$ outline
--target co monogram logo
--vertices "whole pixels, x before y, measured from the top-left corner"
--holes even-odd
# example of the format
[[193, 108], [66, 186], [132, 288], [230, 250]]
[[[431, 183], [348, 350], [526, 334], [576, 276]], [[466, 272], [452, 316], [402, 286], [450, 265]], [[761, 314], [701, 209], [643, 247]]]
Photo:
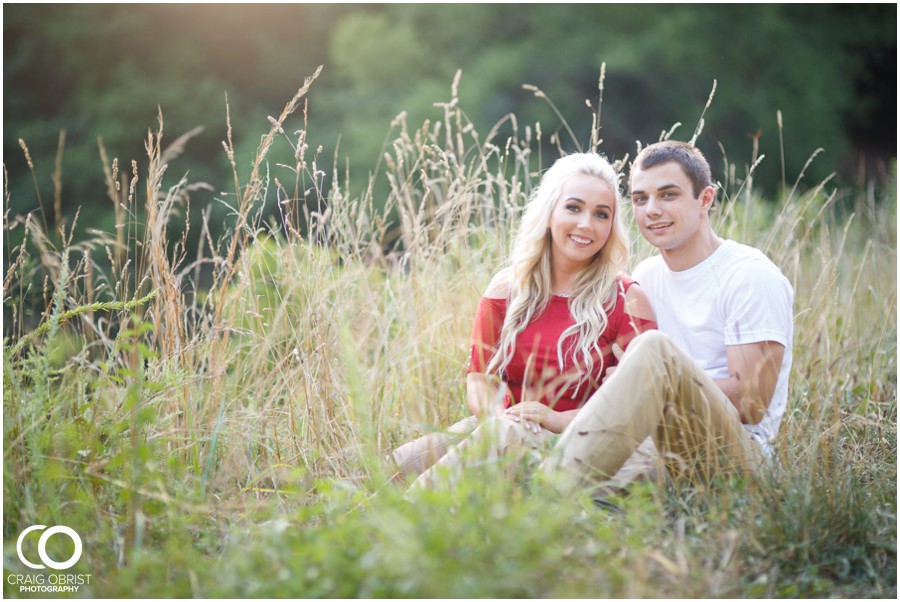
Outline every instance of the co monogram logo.
[[[47, 567], [58, 570], [65, 570], [76, 564], [81, 557], [83, 549], [82, 542], [78, 534], [71, 528], [64, 526], [55, 526], [48, 529], [45, 525], [34, 525], [24, 530], [20, 535], [17, 541], [17, 554], [22, 563], [33, 569], [43, 569]], [[47, 543], [50, 537], [59, 533], [67, 535], [74, 544], [74, 551], [72, 557], [64, 562], [57, 562], [48, 556], [46, 550]], [[45, 564], [34, 564], [25, 558], [22, 551], [22, 544], [26, 535], [32, 531], [47, 529], [41, 536], [38, 543], [38, 553], [40, 560]]]

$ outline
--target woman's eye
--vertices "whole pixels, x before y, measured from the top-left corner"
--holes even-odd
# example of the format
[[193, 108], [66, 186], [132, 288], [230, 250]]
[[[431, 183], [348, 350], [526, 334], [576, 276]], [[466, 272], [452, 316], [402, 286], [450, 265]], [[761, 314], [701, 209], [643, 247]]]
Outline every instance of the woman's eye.
[[567, 206], [566, 204], [566, 209], [574, 213], [579, 211], [579, 206], [575, 204], [568, 204]]
[[610, 216], [609, 215], [606, 211], [599, 211], [595, 213], [595, 217], [599, 218], [600, 219], [606, 219]]

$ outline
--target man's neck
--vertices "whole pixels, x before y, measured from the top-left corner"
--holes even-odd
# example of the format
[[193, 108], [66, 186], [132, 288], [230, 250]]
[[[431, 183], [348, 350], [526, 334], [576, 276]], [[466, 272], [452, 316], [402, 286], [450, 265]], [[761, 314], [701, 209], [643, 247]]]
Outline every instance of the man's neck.
[[723, 239], [717, 236], [710, 227], [699, 231], [696, 237], [686, 244], [674, 249], [660, 251], [662, 256], [669, 270], [677, 272], [687, 270], [696, 266], [708, 258], [723, 243]]

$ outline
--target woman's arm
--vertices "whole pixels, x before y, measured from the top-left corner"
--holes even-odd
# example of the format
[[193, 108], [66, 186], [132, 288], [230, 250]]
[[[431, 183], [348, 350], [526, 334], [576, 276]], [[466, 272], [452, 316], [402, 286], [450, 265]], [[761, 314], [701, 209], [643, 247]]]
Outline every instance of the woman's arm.
[[489, 415], [501, 414], [504, 406], [503, 402], [506, 391], [506, 384], [496, 385], [498, 379], [484, 373], [498, 344], [504, 317], [503, 311], [496, 305], [496, 301], [506, 299], [509, 293], [509, 277], [508, 270], [501, 270], [490, 282], [482, 298], [475, 316], [472, 335], [472, 349], [467, 372], [467, 406], [474, 416], [483, 418]]
[[473, 372], [467, 375], [467, 406], [474, 416], [481, 418], [502, 414], [504, 406], [505, 385], [496, 386], [486, 374]]

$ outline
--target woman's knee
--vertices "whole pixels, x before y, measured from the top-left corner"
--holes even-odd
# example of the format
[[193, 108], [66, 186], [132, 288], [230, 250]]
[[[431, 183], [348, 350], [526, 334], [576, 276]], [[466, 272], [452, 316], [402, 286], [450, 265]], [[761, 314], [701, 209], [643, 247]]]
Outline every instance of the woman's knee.
[[514, 443], [525, 441], [528, 437], [529, 431], [521, 424], [506, 416], [490, 417], [477, 429], [482, 432], [482, 436], [489, 437], [494, 442], [503, 446], [507, 446]]

